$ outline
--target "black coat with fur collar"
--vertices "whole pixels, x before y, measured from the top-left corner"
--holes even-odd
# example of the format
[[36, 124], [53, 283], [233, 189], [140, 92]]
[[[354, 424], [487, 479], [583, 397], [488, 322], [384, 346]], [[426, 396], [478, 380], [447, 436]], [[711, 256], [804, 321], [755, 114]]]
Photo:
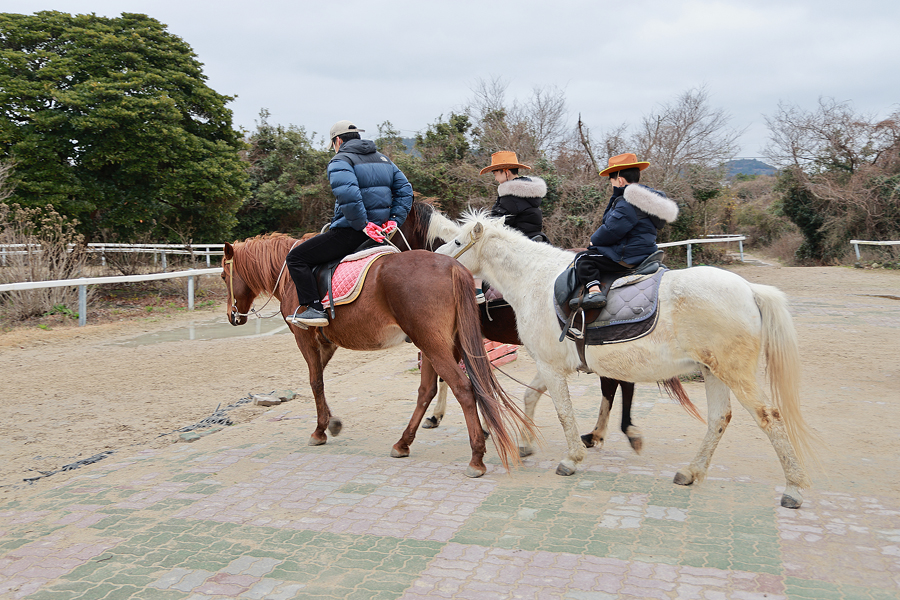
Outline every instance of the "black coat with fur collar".
[[520, 231], [530, 238], [542, 231], [542, 212], [540, 206], [542, 200], [546, 194], [547, 186], [543, 179], [536, 177], [526, 177], [522, 176], [500, 184], [498, 188], [499, 196], [491, 211], [492, 216], [505, 218], [505, 224]]

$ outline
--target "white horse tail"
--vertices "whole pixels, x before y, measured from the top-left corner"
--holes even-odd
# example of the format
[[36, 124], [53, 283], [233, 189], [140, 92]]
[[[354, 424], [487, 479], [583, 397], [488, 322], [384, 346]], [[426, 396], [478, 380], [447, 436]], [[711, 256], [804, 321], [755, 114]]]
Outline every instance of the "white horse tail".
[[792, 445], [801, 464], [817, 457], [812, 443], [817, 437], [804, 420], [801, 413], [799, 388], [800, 378], [800, 359], [798, 339], [788, 307], [787, 295], [775, 287], [751, 283], [750, 286], [762, 318], [762, 348], [765, 356], [772, 398], [775, 407], [780, 413]]

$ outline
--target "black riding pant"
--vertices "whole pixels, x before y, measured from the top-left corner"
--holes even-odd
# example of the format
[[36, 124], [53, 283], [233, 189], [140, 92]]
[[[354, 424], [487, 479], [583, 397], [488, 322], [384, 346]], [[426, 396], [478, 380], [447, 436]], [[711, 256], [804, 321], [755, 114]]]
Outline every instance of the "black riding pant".
[[288, 253], [285, 263], [297, 290], [300, 306], [309, 306], [321, 301], [317, 288], [317, 284], [312, 271], [313, 267], [340, 259], [354, 252], [368, 237], [364, 232], [349, 228], [333, 228], [298, 245]]
[[575, 262], [575, 271], [578, 284], [584, 286], [598, 282], [603, 274], [608, 273], [620, 273], [629, 271], [635, 267], [626, 266], [601, 254], [594, 254], [589, 251], [578, 255]]

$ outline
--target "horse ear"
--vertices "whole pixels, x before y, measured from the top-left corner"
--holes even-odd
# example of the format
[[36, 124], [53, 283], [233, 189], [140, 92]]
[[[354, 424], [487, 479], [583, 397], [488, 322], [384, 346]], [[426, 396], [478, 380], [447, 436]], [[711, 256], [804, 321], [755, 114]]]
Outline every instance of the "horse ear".
[[475, 238], [476, 239], [480, 238], [483, 233], [484, 228], [481, 222], [477, 222], [472, 232]]
[[234, 249], [232, 245], [226, 242], [224, 245], [224, 255], [226, 259], [232, 259], [234, 256]]

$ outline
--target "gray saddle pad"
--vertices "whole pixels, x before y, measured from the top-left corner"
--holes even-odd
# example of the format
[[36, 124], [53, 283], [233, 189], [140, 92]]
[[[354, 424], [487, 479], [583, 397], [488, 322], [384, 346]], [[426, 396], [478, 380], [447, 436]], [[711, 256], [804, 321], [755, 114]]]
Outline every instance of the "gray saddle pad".
[[[601, 311], [597, 319], [588, 324], [585, 330], [585, 344], [591, 345], [629, 341], [649, 334], [655, 326], [658, 314], [658, 290], [662, 277], [668, 269], [662, 268], [653, 273], [642, 275], [629, 275], [618, 279], [613, 283], [607, 296], [607, 304]], [[565, 325], [565, 320], [560, 308], [554, 303], [561, 328]]]

